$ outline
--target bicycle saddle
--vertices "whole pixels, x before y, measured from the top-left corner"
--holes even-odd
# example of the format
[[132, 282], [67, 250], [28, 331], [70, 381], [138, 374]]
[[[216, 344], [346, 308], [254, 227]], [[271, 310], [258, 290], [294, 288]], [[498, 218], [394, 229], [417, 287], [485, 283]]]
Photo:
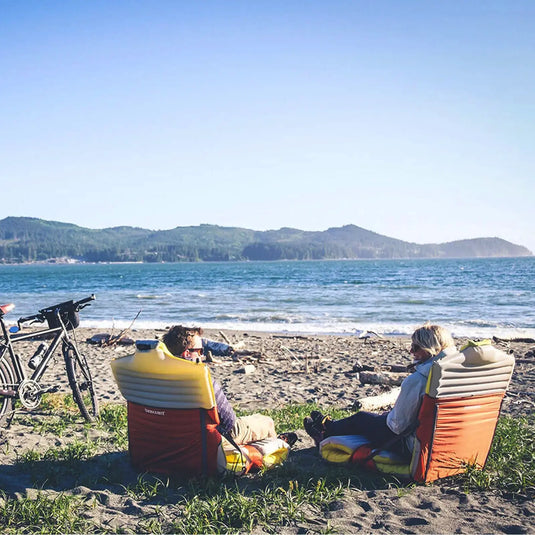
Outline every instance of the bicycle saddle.
[[2, 316], [8, 313], [14, 309], [15, 307], [16, 306], [12, 303], [8, 303], [10, 304], [1, 305], [0, 308], [0, 315]]

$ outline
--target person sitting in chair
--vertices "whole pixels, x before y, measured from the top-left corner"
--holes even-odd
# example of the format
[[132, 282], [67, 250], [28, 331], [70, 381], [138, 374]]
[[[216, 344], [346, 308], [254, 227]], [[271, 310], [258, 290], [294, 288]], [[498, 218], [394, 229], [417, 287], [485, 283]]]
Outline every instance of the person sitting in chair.
[[[261, 414], [256, 414], [240, 417], [236, 417], [235, 413], [222, 388], [218, 382], [212, 379], [215, 398], [220, 421], [217, 428], [221, 435], [237, 444], [247, 444], [264, 439], [277, 437], [273, 420], [269, 417]], [[191, 360], [201, 359], [203, 352], [202, 328], [198, 327], [186, 327], [179, 324], [170, 328], [163, 337], [163, 341], [169, 351], [175, 356]], [[291, 432], [277, 435], [292, 446], [297, 440], [297, 434]]]
[[344, 435], [362, 435], [369, 439], [373, 446], [386, 448], [403, 456], [409, 456], [415, 442], [413, 432], [416, 428], [419, 409], [425, 392], [427, 381], [432, 364], [439, 357], [457, 352], [453, 339], [448, 331], [441, 326], [426, 324], [415, 331], [412, 335], [412, 342], [410, 351], [413, 356], [414, 373], [405, 378], [401, 385], [400, 393], [392, 410], [379, 414], [361, 411], [349, 417], [338, 420], [334, 420], [318, 411], [312, 411], [309, 417], [304, 418], [304, 428], [318, 446], [325, 437]]

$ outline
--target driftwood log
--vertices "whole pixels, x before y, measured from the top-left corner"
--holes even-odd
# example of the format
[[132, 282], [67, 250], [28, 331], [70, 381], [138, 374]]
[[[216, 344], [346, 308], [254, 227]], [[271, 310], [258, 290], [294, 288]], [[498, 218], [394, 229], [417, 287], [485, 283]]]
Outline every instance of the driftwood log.
[[354, 405], [356, 409], [367, 411], [372, 411], [386, 408], [390, 407], [394, 405], [399, 395], [401, 389], [399, 387], [393, 389], [389, 391], [378, 395], [361, 398], [356, 401]]
[[272, 335], [273, 340], [274, 339], [283, 339], [302, 340], [310, 340], [310, 337], [301, 335]]
[[528, 343], [535, 343], [535, 339], [531, 338], [501, 338], [494, 336], [493, 337], [493, 341], [496, 342], [507, 342]]
[[361, 384], [382, 384], [387, 385], [396, 386], [400, 385], [403, 380], [407, 375], [406, 373], [400, 373], [372, 372], [362, 371], [358, 373]]
[[392, 365], [389, 367], [389, 371], [391, 372], [402, 373], [406, 373], [408, 372], [408, 368], [407, 365]]

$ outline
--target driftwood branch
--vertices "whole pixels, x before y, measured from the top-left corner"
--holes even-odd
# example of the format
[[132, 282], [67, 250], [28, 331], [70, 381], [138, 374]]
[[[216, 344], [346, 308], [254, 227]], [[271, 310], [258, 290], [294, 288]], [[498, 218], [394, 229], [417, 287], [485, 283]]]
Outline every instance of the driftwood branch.
[[122, 330], [119, 334], [114, 336], [110, 336], [108, 340], [100, 344], [107, 347], [116, 345], [121, 342], [121, 341], [132, 327], [135, 322], [141, 313], [143, 309], [140, 309], [128, 327]]
[[290, 349], [285, 346], [281, 345], [280, 348], [288, 352], [290, 356], [298, 362], [299, 362], [298, 356], [297, 358]]
[[220, 336], [222, 337], [225, 342], [229, 345], [232, 345], [230, 341], [226, 335], [221, 331], [219, 331]]

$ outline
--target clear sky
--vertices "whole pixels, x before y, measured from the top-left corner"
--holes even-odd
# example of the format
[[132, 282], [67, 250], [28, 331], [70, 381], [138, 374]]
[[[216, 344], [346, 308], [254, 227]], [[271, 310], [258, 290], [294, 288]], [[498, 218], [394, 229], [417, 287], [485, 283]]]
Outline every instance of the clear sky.
[[206, 223], [263, 230], [287, 227], [316, 231], [351, 223], [394, 238], [420, 243], [495, 236], [535, 249], [535, 0], [360, 1], [315, 0], [90, 1], [0, 0], [0, 144], [1, 216], [30, 216], [98, 228], [127, 225], [159, 230]]

